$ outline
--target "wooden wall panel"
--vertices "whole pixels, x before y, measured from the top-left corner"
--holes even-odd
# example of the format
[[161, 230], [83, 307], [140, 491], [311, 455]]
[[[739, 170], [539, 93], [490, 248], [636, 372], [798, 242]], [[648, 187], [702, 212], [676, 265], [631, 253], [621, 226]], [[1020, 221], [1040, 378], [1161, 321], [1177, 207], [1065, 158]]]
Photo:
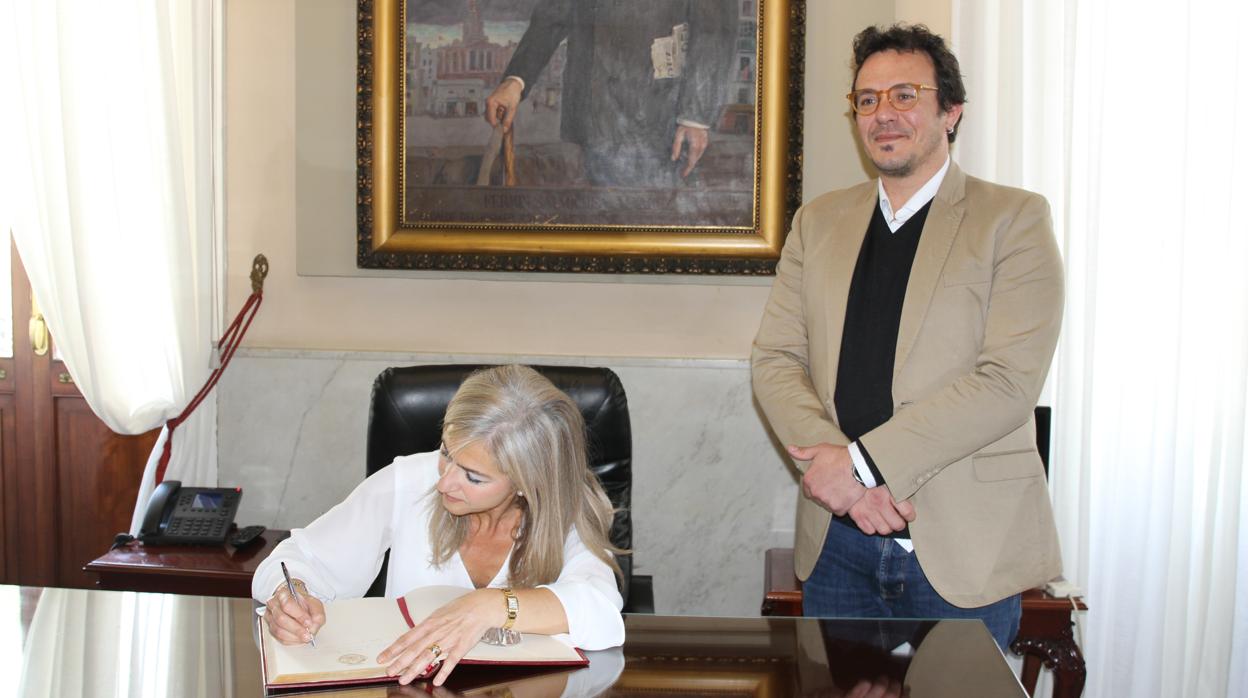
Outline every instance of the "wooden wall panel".
[[96, 577], [81, 571], [84, 565], [107, 551], [117, 533], [128, 531], [135, 500], [146, 460], [159, 432], [154, 431], [138, 436], [116, 435], [97, 419], [83, 398], [66, 396], [54, 398], [55, 412], [56, 469], [60, 483], [59, 516], [62, 534], [58, 552], [58, 586], [94, 587]]
[[127, 530], [142, 471], [158, 430], [139, 436], [117, 436], [93, 415], [62, 362], [54, 360], [50, 345], [43, 353], [35, 353], [28, 332], [33, 311], [31, 289], [15, 249], [11, 246], [14, 358], [0, 358], [0, 527], [0, 543], [5, 548], [0, 556], [0, 583], [28, 586], [93, 586], [94, 580], [81, 571], [82, 566], [106, 552], [116, 533]]
[[0, 545], [3, 545], [3, 552], [0, 556], [0, 579], [7, 580], [17, 575], [17, 552], [20, 545], [18, 522], [18, 490], [9, 483], [16, 483], [17, 471], [16, 442], [15, 398], [11, 391], [0, 393]]

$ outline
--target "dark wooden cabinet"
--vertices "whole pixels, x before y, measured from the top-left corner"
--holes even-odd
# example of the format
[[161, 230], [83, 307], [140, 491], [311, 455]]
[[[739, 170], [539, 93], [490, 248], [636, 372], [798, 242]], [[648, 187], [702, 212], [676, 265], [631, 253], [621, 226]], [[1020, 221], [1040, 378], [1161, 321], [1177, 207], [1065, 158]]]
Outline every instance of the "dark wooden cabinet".
[[12, 283], [14, 357], [0, 361], [0, 475], [0, 519], [3, 554], [0, 558], [1, 583], [29, 586], [93, 587], [95, 578], [81, 568], [107, 549], [118, 532], [127, 531], [144, 466], [159, 430], [136, 436], [117, 435], [95, 416], [75, 386], [63, 362], [55, 360], [50, 344], [42, 354], [34, 352], [29, 336], [32, 304], [29, 283], [13, 248]]

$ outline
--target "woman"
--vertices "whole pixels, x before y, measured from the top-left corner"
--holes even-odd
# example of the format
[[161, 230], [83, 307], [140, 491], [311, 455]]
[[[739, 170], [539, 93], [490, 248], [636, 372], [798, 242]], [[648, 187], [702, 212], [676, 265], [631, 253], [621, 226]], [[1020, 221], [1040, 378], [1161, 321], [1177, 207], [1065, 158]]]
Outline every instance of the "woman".
[[[362, 596], [378, 573], [386, 549], [391, 550], [386, 590], [394, 598], [420, 586], [453, 585], [474, 590], [442, 607], [383, 651], [377, 660], [404, 685], [440, 661], [434, 685], [441, 685], [462, 657], [491, 628], [556, 635], [572, 645], [591, 651], [623, 643], [622, 602], [614, 577], [620, 573], [608, 536], [613, 514], [609, 500], [587, 465], [583, 418], [572, 400], [530, 367], [510, 365], [475, 372], [459, 387], [444, 416], [443, 442], [438, 452], [405, 456], [368, 478], [346, 499], [304, 529], [295, 529], [256, 570], [251, 591], [257, 600], [267, 600], [264, 618], [273, 637], [285, 644], [308, 643], [324, 622], [323, 601]], [[307, 610], [287, 590], [281, 567], [284, 561]]]

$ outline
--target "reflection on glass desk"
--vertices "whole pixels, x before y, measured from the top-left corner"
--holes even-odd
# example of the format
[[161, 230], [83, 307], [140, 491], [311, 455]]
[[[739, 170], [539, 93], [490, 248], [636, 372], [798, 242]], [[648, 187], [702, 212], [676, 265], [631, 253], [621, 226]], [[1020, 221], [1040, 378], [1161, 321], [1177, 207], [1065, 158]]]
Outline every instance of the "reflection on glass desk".
[[[589, 667], [559, 671], [460, 666], [444, 687], [393, 685], [314, 693], [318, 696], [386, 697], [391, 696], [653, 696], [677, 694], [703, 696], [859, 696], [872, 686], [889, 696], [1026, 696], [992, 639], [979, 621], [827, 620], [796, 618], [719, 618], [626, 616], [627, 642], [622, 648], [589, 653]], [[258, 630], [250, 599], [91, 590], [39, 589], [0, 586], [0, 662], [8, 662], [0, 676], [0, 694], [22, 696], [123, 696], [250, 697], [264, 695], [254, 634]]]

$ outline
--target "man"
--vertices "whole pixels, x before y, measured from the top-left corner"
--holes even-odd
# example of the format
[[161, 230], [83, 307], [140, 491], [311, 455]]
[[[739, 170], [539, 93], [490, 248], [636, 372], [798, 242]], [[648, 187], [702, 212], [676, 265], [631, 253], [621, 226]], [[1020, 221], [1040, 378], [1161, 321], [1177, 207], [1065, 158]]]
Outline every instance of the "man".
[[[717, 117], [731, 67], [738, 16], [735, 0], [636, 0], [586, 3], [567, 0], [539, 0], [500, 84], [486, 100], [485, 117], [490, 124], [510, 129], [518, 107], [562, 41], [568, 42], [563, 81], [561, 134], [564, 140], [583, 146], [587, 176], [593, 186], [670, 187], [691, 174], [709, 145], [709, 128]], [[666, 56], [655, 54], [656, 39], [660, 50], [668, 48]]]
[[879, 180], [819, 196], [796, 212], [752, 355], [754, 390], [769, 422], [803, 472], [795, 546], [796, 573], [803, 581], [804, 614], [824, 616], [982, 618], [1002, 648], [1013, 639], [1021, 612], [1019, 593], [1059, 575], [1060, 557], [1042, 464], [1036, 448], [1033, 411], [1056, 346], [1063, 302], [1062, 267], [1043, 197], [968, 177], [949, 158], [966, 99], [957, 61], [940, 38], [921, 26], [898, 25], [885, 30], [870, 27], [854, 39], [855, 84], [849, 96], [861, 145], [879, 172]]

